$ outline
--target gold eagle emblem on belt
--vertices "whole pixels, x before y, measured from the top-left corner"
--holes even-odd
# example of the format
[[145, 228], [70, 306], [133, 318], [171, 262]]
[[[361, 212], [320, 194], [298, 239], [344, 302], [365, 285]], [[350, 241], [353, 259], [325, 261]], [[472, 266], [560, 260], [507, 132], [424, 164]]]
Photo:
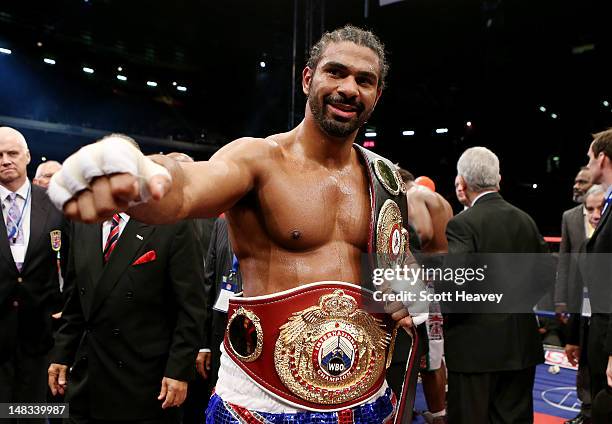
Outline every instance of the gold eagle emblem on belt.
[[390, 341], [390, 337], [381, 321], [358, 307], [356, 299], [337, 288], [333, 293], [321, 296], [318, 305], [293, 313], [285, 324], [280, 327], [280, 334], [275, 346], [274, 359], [276, 371], [281, 380], [290, 391], [297, 396], [308, 401], [323, 404], [337, 404], [353, 400], [361, 396], [371, 388], [385, 370], [386, 349]]

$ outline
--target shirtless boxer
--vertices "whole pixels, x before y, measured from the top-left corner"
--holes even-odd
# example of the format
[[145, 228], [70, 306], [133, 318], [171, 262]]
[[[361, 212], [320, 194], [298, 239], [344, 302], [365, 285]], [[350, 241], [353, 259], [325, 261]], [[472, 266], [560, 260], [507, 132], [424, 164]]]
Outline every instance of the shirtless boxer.
[[[420, 240], [423, 253], [436, 254], [448, 253], [448, 243], [446, 237], [446, 225], [453, 216], [453, 212], [449, 203], [439, 194], [414, 182], [414, 175], [403, 169], [399, 169], [400, 174], [407, 187], [407, 196], [409, 221], [415, 228]], [[426, 363], [422, 364], [421, 371], [424, 393], [430, 412], [425, 418], [430, 422], [436, 424], [446, 422], [446, 416], [445, 404], [446, 368], [442, 360], [443, 352], [442, 316], [439, 312], [431, 309], [436, 307], [437, 303], [430, 303], [430, 313], [427, 323], [429, 346]]]
[[447, 253], [448, 245], [445, 234], [447, 222], [453, 217], [452, 209], [449, 203], [439, 194], [427, 188], [414, 183], [414, 176], [406, 170], [400, 169], [400, 174], [407, 187], [407, 195], [409, 220], [415, 228], [420, 240], [422, 251], [426, 253]]
[[[393, 415], [394, 396], [384, 382], [385, 341], [378, 322], [354, 307], [360, 291], [362, 256], [376, 246], [389, 246], [391, 255], [405, 251], [403, 220], [390, 228], [388, 241], [371, 229], [390, 218], [405, 215], [403, 187], [391, 163], [352, 144], [360, 127], [371, 115], [381, 95], [388, 68], [382, 43], [372, 33], [350, 26], [325, 34], [313, 48], [302, 76], [303, 91], [308, 97], [304, 119], [294, 130], [264, 138], [243, 138], [226, 145], [207, 162], [181, 163], [159, 155], [152, 162], [121, 136], [114, 136], [85, 147], [65, 161], [63, 170], [52, 179], [50, 195], [70, 218], [91, 223], [107, 219], [116, 211], [126, 211], [138, 220], [150, 223], [165, 223], [187, 218], [212, 217], [224, 212], [229, 224], [231, 242], [240, 263], [245, 299], [230, 299], [228, 326], [217, 386], [207, 413], [207, 422], [237, 423], [241, 420], [260, 422], [293, 419], [302, 423], [330, 413], [329, 422], [385, 423]], [[319, 361], [311, 360], [303, 370], [301, 352], [313, 337], [304, 335], [304, 327], [316, 331], [334, 323], [336, 328], [318, 339]], [[392, 319], [408, 328], [414, 324], [408, 311], [400, 304], [393, 304]], [[318, 388], [316, 381], [304, 382], [304, 376], [314, 368], [328, 382], [341, 388]], [[231, 337], [244, 326], [251, 328], [240, 341]], [[65, 376], [51, 377], [51, 384], [65, 384]], [[394, 201], [379, 208], [377, 196]], [[284, 345], [299, 341], [304, 343], [298, 350]], [[360, 377], [356, 383], [342, 388], [342, 383]], [[347, 326], [347, 310], [355, 322]], [[375, 344], [359, 345], [363, 340], [375, 340]], [[349, 282], [308, 284], [322, 281]], [[329, 321], [334, 315], [345, 318]]]

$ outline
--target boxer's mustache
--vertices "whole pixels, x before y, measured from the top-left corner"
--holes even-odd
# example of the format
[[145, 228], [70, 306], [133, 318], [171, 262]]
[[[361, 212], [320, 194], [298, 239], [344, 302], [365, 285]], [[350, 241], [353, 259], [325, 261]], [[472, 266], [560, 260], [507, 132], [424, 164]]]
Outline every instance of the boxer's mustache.
[[323, 99], [326, 104], [341, 104], [355, 108], [357, 112], [362, 112], [365, 108], [362, 102], [357, 101], [353, 99], [353, 100], [347, 98], [341, 95], [336, 95], [330, 94]]

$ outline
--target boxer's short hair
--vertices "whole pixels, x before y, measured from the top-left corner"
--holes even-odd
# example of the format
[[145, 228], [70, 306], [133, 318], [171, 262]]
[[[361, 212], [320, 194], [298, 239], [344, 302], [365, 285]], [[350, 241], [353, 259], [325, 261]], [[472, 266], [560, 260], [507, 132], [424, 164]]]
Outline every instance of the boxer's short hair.
[[325, 50], [329, 44], [347, 41], [370, 49], [378, 56], [380, 68], [378, 86], [384, 88], [386, 78], [389, 68], [384, 45], [378, 37], [370, 31], [362, 29], [352, 25], [347, 25], [333, 31], [324, 33], [320, 40], [311, 48], [307, 66], [313, 70], [316, 68]]

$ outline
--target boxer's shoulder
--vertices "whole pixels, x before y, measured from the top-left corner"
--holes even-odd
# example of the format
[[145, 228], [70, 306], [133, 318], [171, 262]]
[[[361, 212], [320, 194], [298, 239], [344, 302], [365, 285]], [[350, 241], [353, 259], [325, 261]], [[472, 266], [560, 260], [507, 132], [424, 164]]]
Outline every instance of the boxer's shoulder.
[[235, 140], [226, 145], [213, 155], [212, 160], [219, 158], [224, 158], [231, 157], [235, 159], [256, 160], [260, 160], [265, 157], [270, 157], [276, 154], [280, 148], [280, 144], [272, 137], [265, 138], [243, 137]]

